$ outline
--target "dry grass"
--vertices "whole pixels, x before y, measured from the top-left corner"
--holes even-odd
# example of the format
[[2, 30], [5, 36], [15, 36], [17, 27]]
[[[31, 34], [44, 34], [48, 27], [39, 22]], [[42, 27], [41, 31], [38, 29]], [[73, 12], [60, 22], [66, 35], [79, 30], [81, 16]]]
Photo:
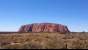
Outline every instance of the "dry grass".
[[11, 34], [0, 34], [0, 48], [3, 49], [3, 48], [6, 49], [88, 49], [88, 33], [70, 33], [66, 34], [54, 33], [13, 33]]

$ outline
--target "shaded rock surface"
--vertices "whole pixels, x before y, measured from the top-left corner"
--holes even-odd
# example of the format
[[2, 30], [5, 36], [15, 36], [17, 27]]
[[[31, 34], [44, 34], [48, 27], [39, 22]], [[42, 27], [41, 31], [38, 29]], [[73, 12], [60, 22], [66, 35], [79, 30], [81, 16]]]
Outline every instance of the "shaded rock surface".
[[51, 23], [32, 23], [34, 24], [29, 24], [21, 26], [21, 29], [20, 27], [19, 32], [69, 32], [68, 28], [67, 27], [67, 26], [59, 24]]

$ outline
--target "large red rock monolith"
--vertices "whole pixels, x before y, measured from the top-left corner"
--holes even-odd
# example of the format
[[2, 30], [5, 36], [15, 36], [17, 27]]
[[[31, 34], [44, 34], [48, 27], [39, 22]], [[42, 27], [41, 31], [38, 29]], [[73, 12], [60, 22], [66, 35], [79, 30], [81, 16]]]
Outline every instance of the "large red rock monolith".
[[51, 23], [32, 23], [34, 24], [29, 24], [21, 26], [21, 29], [20, 27], [19, 32], [70, 32], [67, 27], [67, 26], [59, 24]]

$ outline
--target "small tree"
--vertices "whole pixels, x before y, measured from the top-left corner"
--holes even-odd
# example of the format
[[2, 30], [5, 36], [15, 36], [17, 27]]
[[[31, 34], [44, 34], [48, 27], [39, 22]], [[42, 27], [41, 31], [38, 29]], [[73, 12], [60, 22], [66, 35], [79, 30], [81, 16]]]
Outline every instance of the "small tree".
[[83, 33], [85, 33], [84, 29], [82, 32]]

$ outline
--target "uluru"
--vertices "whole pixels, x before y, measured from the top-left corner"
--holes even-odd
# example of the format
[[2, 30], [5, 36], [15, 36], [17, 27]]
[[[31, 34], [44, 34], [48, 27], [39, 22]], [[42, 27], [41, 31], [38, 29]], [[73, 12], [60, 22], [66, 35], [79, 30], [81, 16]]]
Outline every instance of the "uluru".
[[18, 31], [19, 32], [70, 32], [68, 28], [67, 27], [67, 26], [61, 24], [51, 23], [34, 23], [30, 24], [22, 25]]

